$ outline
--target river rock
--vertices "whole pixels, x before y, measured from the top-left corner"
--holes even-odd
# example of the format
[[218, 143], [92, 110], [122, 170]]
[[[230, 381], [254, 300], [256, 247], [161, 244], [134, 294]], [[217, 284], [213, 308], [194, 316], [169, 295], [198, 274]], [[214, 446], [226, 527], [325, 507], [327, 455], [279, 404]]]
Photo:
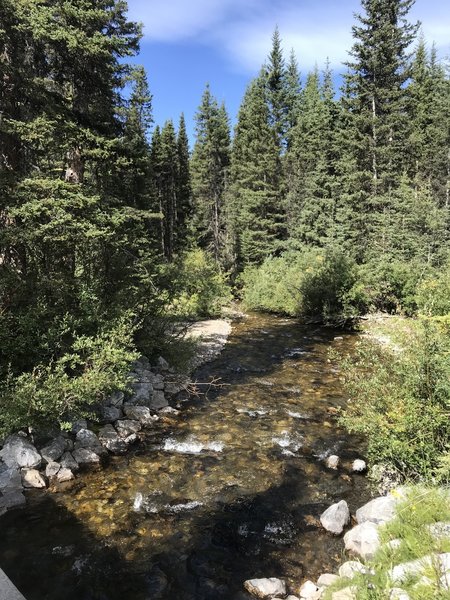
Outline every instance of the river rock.
[[355, 561], [347, 561], [340, 566], [339, 571], [339, 577], [351, 579], [356, 575], [360, 573], [365, 574], [367, 570], [362, 563]]
[[61, 468], [58, 472], [56, 476], [56, 479], [58, 483], [64, 483], [72, 480], [75, 478], [73, 472], [69, 469], [65, 468]]
[[57, 462], [49, 462], [46, 467], [45, 473], [46, 477], [50, 479], [54, 478], [57, 474], [61, 467], [61, 465]]
[[165, 416], [178, 416], [180, 413], [180, 411], [170, 406], [167, 406], [159, 411], [159, 414]]
[[78, 419], [72, 423], [71, 431], [73, 434], [77, 434], [80, 430], [85, 429], [87, 429], [88, 425], [86, 419]]
[[352, 472], [359, 473], [365, 472], [367, 469], [367, 465], [365, 461], [361, 459], [357, 459], [353, 461], [352, 466]]
[[168, 362], [161, 356], [158, 359], [157, 364], [158, 368], [162, 371], [169, 371], [171, 368]]
[[117, 408], [121, 408], [124, 402], [124, 393], [120, 391], [115, 391], [108, 397], [105, 404], [108, 406]]
[[371, 559], [380, 546], [380, 542], [377, 525], [369, 521], [366, 521], [348, 531], [344, 537], [345, 549], [361, 556], [364, 559]]
[[166, 381], [164, 387], [164, 392], [170, 396], [173, 396], [177, 394], [181, 391], [185, 389], [189, 382], [189, 378], [181, 378], [175, 381]]
[[326, 573], [320, 576], [317, 581], [317, 586], [320, 587], [328, 587], [334, 584], [339, 578], [340, 577], [334, 574]]
[[133, 391], [131, 396], [127, 402], [130, 404], [137, 405], [149, 406], [151, 400], [153, 395], [153, 388], [152, 384], [148, 381], [136, 381], [130, 386]]
[[117, 407], [113, 406], [103, 406], [101, 413], [101, 419], [102, 423], [113, 423], [123, 417], [123, 413], [121, 409]]
[[250, 593], [258, 598], [263, 599], [270, 597], [272, 598], [284, 596], [286, 595], [286, 586], [283, 580], [275, 578], [265, 578], [261, 579], [255, 579], [244, 581], [244, 588]]
[[164, 377], [160, 374], [156, 374], [150, 373], [150, 382], [152, 383], [154, 390], [160, 391], [164, 391], [165, 387], [165, 382]]
[[336, 535], [340, 535], [344, 529], [344, 528], [350, 521], [350, 513], [346, 500], [341, 501], [332, 505], [320, 516], [320, 521], [323, 527], [328, 531]]
[[377, 524], [383, 524], [388, 522], [395, 518], [395, 510], [398, 500], [391, 494], [376, 498], [370, 501], [356, 511], [356, 519], [359, 524], [366, 522], [371, 522]]
[[48, 463], [56, 461], [61, 457], [67, 448], [66, 446], [67, 440], [61, 436], [59, 436], [51, 441], [52, 442], [40, 450], [42, 456]]
[[321, 591], [312, 581], [309, 580], [302, 584], [299, 590], [300, 600], [319, 600], [322, 594]]
[[450, 537], [450, 522], [437, 522], [436, 523], [430, 524], [427, 528], [433, 538], [437, 539], [441, 539]]
[[330, 456], [326, 458], [325, 465], [326, 463], [327, 468], [334, 470], [337, 470], [339, 466], [340, 462], [340, 458], [336, 455], [330, 455]]
[[358, 596], [357, 595], [358, 591], [356, 587], [355, 586], [351, 586], [332, 593], [331, 598], [331, 600], [357, 600]]
[[76, 434], [76, 438], [75, 447], [78, 448], [94, 448], [100, 446], [100, 442], [96, 434], [92, 431], [88, 429], [82, 429]]
[[125, 404], [124, 409], [125, 414], [129, 419], [139, 421], [143, 425], [149, 425], [153, 423], [158, 420], [158, 416], [152, 415], [149, 408], [145, 406], [137, 406]]
[[71, 452], [65, 452], [61, 458], [60, 463], [61, 467], [64, 468], [70, 469], [71, 471], [75, 472], [79, 470], [79, 464], [74, 458]]
[[170, 405], [165, 397], [165, 396], [163, 391], [155, 390], [149, 404], [149, 408], [156, 411], [166, 407]]
[[0, 452], [0, 457], [8, 467], [15, 468], [33, 468], [38, 467], [41, 463], [41, 456], [31, 442], [27, 439], [19, 435], [12, 435], [6, 439], [3, 449]]
[[99, 464], [101, 459], [97, 453], [90, 449], [81, 447], [74, 450], [73, 457], [78, 464], [83, 466], [84, 465], [90, 465]]
[[26, 504], [26, 499], [23, 493], [18, 490], [13, 491], [8, 491], [4, 492], [2, 496], [0, 496], [0, 516], [4, 514], [8, 510], [21, 507]]
[[133, 420], [126, 419], [118, 421], [115, 424], [117, 432], [122, 439], [126, 438], [131, 435], [135, 434], [140, 431], [142, 427], [139, 421]]
[[46, 487], [46, 483], [44, 479], [41, 475], [38, 470], [34, 469], [28, 469], [22, 471], [22, 483], [25, 488], [35, 488], [40, 489]]
[[399, 588], [394, 588], [390, 590], [389, 595], [389, 600], [410, 600], [410, 597], [403, 589]]
[[412, 576], [418, 576], [426, 569], [432, 567], [443, 575], [450, 573], [450, 553], [444, 553], [436, 555], [428, 555], [421, 558], [394, 566], [390, 572], [391, 581], [398, 583], [402, 583]]
[[99, 439], [103, 446], [113, 454], [124, 454], [127, 450], [128, 446], [125, 440], [122, 439], [114, 428], [111, 424], [109, 424], [102, 428], [99, 432]]
[[0, 492], [5, 493], [16, 491], [21, 491], [23, 487], [22, 480], [20, 472], [16, 469], [7, 467], [7, 465], [2, 464], [0, 467]]

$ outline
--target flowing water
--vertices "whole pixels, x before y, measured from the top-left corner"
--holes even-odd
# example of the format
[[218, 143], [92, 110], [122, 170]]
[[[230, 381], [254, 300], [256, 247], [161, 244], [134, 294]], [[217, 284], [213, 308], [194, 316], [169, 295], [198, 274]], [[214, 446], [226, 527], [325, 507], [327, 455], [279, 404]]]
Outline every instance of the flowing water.
[[[344, 354], [352, 351], [355, 336], [271, 316], [251, 315], [235, 325], [226, 348], [218, 359], [200, 369], [196, 375], [202, 396], [183, 402], [180, 415], [168, 417], [157, 423], [140, 446], [126, 456], [114, 459], [107, 469], [82, 475], [73, 489], [60, 493], [30, 492], [26, 510], [9, 513], [0, 520], [0, 565], [29, 600], [239, 600], [248, 597], [242, 591], [242, 582], [251, 577], [280, 577], [297, 586], [302, 580], [336, 568], [342, 557], [343, 542], [318, 528], [317, 518], [331, 503], [345, 498], [353, 511], [370, 497], [364, 477], [350, 473], [351, 462], [363, 453], [362, 441], [337, 428], [334, 413], [343, 401], [338, 371], [327, 355], [331, 346]], [[323, 460], [332, 453], [342, 458], [342, 467], [335, 472], [326, 468]], [[200, 385], [219, 377], [221, 386]]]

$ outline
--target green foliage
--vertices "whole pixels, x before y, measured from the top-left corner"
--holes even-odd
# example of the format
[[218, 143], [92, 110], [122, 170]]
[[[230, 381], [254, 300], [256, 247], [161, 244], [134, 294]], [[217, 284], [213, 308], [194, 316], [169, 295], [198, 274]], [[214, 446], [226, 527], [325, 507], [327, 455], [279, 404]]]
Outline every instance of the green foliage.
[[430, 316], [445, 316], [450, 314], [450, 262], [439, 272], [432, 276], [425, 279], [419, 284], [416, 295], [416, 300], [420, 313]]
[[132, 361], [136, 359], [138, 355], [133, 346], [133, 330], [129, 319], [123, 319], [95, 337], [82, 336], [75, 338], [70, 351], [48, 364], [36, 365], [31, 372], [24, 373], [16, 377], [11, 375], [1, 384], [0, 395], [0, 435], [25, 427], [63, 423], [77, 417], [88, 414], [90, 408], [115, 389], [126, 389], [128, 372]]
[[206, 252], [200, 249], [195, 249], [185, 254], [177, 265], [173, 265], [176, 272], [176, 288], [174, 298], [171, 305], [171, 313], [178, 317], [190, 318], [219, 316], [224, 305], [231, 300], [231, 294], [226, 277], [221, 271], [211, 256]]
[[368, 454], [372, 463], [388, 463], [406, 477], [429, 479], [438, 476], [439, 462], [443, 453], [447, 451], [450, 432], [448, 413], [450, 406], [450, 345], [447, 333], [440, 325], [429, 321], [417, 323], [417, 330], [411, 333], [408, 346], [392, 350], [369, 341], [360, 342], [354, 357], [342, 360], [342, 377], [350, 399], [342, 417], [342, 422], [350, 431], [364, 434], [368, 441]]
[[331, 249], [324, 252], [309, 250], [286, 253], [279, 257], [270, 257], [258, 268], [247, 268], [242, 275], [244, 305], [255, 310], [265, 310], [297, 316], [317, 317], [330, 322], [341, 321], [356, 314], [357, 306], [351, 302], [350, 292], [355, 282], [355, 268], [353, 262], [340, 252]]

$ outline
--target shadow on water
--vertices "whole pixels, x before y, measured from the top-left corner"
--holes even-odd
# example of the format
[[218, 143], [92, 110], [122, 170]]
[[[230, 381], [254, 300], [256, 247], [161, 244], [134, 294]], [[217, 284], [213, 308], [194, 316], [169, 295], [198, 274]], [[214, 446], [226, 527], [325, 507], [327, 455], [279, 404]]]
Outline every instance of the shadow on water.
[[[326, 469], [319, 455], [338, 447], [342, 458], [349, 460], [361, 454], [361, 441], [332, 426], [327, 409], [343, 402], [334, 366], [327, 361], [327, 349], [339, 333], [272, 317], [252, 317], [235, 327], [229, 343], [218, 359], [198, 370], [196, 377], [200, 382], [219, 376], [226, 386], [212, 389], [207, 398], [187, 402], [180, 417], [157, 424], [144, 445], [128, 456], [115, 459], [107, 470], [82, 476], [80, 489], [60, 494], [32, 493], [26, 510], [8, 514], [0, 520], [0, 565], [29, 600], [237, 600], [247, 598], [241, 583], [252, 577], [283, 577], [292, 584], [334, 568], [342, 555], [342, 541], [317, 528], [317, 518], [332, 501], [346, 499], [353, 510], [369, 496], [363, 477], [351, 475], [345, 466], [337, 472]], [[179, 445], [193, 438], [207, 447], [196, 454], [182, 453]], [[141, 512], [133, 512], [133, 501], [138, 491], [152, 498]], [[341, 352], [350, 352], [353, 343], [351, 335], [344, 335]], [[206, 446], [211, 440], [224, 445], [223, 452]], [[163, 448], [166, 439], [171, 439], [170, 453]]]

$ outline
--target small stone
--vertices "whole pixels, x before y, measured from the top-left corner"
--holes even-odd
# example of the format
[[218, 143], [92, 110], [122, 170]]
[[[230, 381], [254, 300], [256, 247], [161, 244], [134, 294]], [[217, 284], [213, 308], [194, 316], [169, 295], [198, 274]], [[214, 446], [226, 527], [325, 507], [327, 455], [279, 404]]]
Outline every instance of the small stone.
[[363, 564], [359, 562], [355, 561], [347, 561], [340, 566], [339, 571], [339, 577], [344, 578], [352, 579], [356, 575], [360, 573], [364, 575], [367, 571]]
[[120, 437], [125, 438], [140, 431], [142, 427], [139, 421], [133, 420], [119, 420], [115, 425], [118, 433]]
[[85, 465], [100, 464], [100, 457], [98, 454], [87, 448], [77, 448], [73, 453], [73, 457], [79, 465]]
[[336, 455], [332, 455], [328, 457], [327, 456], [325, 463], [328, 469], [337, 470], [339, 466], [340, 462], [340, 458]]
[[244, 581], [244, 588], [253, 595], [262, 600], [268, 597], [274, 598], [284, 596], [286, 595], [286, 585], [282, 580], [275, 578], [264, 578], [260, 579], [255, 579]]
[[394, 588], [390, 590], [389, 596], [389, 600], [410, 600], [410, 597], [405, 591], [400, 588]]
[[60, 469], [56, 476], [57, 478], [58, 483], [62, 483], [70, 481], [74, 479], [75, 478], [73, 472], [69, 469], [65, 468], [61, 468], [63, 469]]
[[149, 408], [144, 406], [136, 406], [125, 404], [124, 409], [125, 415], [130, 419], [138, 421], [143, 425], [149, 425], [153, 423], [158, 420], [158, 416], [152, 415]]
[[301, 586], [299, 591], [300, 599], [305, 600], [319, 600], [321, 595], [321, 591], [312, 581], [308, 580]]
[[360, 556], [364, 559], [369, 559], [373, 557], [380, 545], [378, 530], [377, 526], [371, 522], [364, 522], [347, 532], [344, 537], [345, 548], [350, 551]]
[[180, 413], [180, 411], [170, 406], [167, 406], [159, 411], [159, 415], [161, 415], [178, 416]]
[[331, 600], [357, 600], [357, 595], [358, 591], [356, 587], [355, 586], [351, 586], [332, 593]]
[[361, 459], [357, 459], [353, 461], [352, 466], [352, 472], [357, 473], [361, 473], [366, 471], [367, 469], [367, 465], [365, 461]]
[[39, 472], [35, 469], [31, 469], [22, 471], [22, 483], [25, 488], [36, 488], [40, 489], [46, 487], [46, 483], [44, 479]]
[[57, 462], [49, 462], [46, 467], [46, 469], [45, 473], [46, 477], [50, 479], [56, 476], [59, 471], [61, 467], [61, 465]]
[[338, 580], [339, 580], [339, 576], [335, 575], [336, 574], [325, 573], [320, 576], [317, 582], [317, 586], [320, 587], [328, 587], [332, 585]]
[[392, 550], [396, 550], [397, 549], [401, 546], [402, 542], [401, 540], [396, 538], [396, 539], [391, 540], [385, 544], [385, 548]]
[[74, 458], [71, 452], [65, 452], [61, 458], [60, 463], [61, 467], [69, 469], [74, 472], [79, 470], [79, 466], [77, 461]]
[[328, 531], [336, 535], [340, 535], [343, 531], [345, 527], [350, 521], [350, 513], [346, 500], [341, 501], [332, 505], [321, 515], [320, 520], [323, 527]]

